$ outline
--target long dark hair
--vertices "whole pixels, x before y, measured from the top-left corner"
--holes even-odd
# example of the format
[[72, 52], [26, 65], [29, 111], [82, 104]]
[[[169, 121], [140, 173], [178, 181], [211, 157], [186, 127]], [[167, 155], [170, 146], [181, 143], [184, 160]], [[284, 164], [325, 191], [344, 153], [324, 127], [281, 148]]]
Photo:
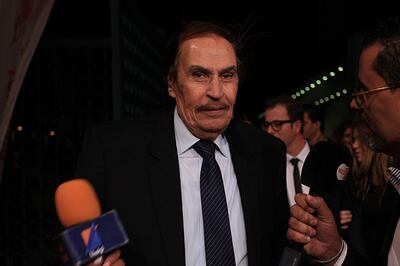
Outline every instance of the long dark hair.
[[366, 136], [369, 129], [362, 124], [356, 121], [353, 127], [353, 135], [354, 131], [358, 131], [359, 135], [359, 139], [360, 143], [363, 147], [364, 152], [362, 161], [358, 163], [354, 155], [353, 160], [352, 174], [354, 181], [356, 192], [356, 198], [362, 200], [366, 197], [370, 189], [374, 189], [374, 191], [378, 196], [380, 200], [384, 193], [388, 179], [387, 170], [388, 167], [393, 161], [392, 157], [382, 153], [376, 153], [369, 149], [367, 140]]

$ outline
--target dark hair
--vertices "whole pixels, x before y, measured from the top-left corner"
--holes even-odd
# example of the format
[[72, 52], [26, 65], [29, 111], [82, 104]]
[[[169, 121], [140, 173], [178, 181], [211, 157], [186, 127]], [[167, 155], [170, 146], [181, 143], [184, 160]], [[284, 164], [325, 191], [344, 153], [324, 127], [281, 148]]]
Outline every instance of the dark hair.
[[313, 104], [305, 104], [303, 105], [304, 109], [304, 113], [307, 113], [308, 115], [308, 116], [313, 123], [320, 122], [320, 128], [322, 132], [324, 128], [324, 115], [323, 110], [319, 107]]
[[182, 31], [169, 42], [167, 49], [168, 50], [167, 59], [168, 72], [167, 75], [168, 79], [172, 81], [176, 81], [177, 75], [177, 60], [179, 56], [180, 48], [183, 42], [190, 39], [200, 36], [210, 34], [214, 34], [223, 38], [227, 40], [233, 47], [235, 51], [237, 59], [238, 69], [239, 73], [241, 62], [240, 58], [240, 54], [241, 42], [239, 36], [235, 34], [233, 28], [232, 29], [226, 25], [219, 24], [205, 21], [193, 21], [184, 25]]
[[268, 99], [265, 103], [265, 110], [273, 108], [278, 105], [282, 105], [285, 106], [290, 120], [295, 121], [300, 120], [302, 124], [303, 122], [304, 116], [304, 112], [303, 105], [300, 103], [295, 101], [290, 97], [285, 95], [283, 96], [279, 96], [275, 98]]
[[[334, 131], [334, 133], [332, 139], [334, 141], [339, 143], [343, 143], [343, 136], [346, 130], [350, 128], [351, 130], [353, 127], [353, 121], [349, 120], [350, 121], [345, 121], [340, 124]], [[351, 150], [351, 147], [350, 148]]]
[[396, 86], [400, 85], [400, 17], [392, 17], [394, 18], [389, 18], [376, 25], [367, 36], [366, 36], [362, 45], [362, 50], [376, 43], [382, 44], [383, 48], [376, 58], [373, 66], [375, 71], [387, 82], [389, 86]]
[[367, 195], [369, 190], [377, 194], [380, 204], [385, 190], [388, 179], [387, 169], [389, 165], [391, 165], [393, 158], [383, 153], [376, 153], [368, 148], [368, 137], [370, 129], [359, 119], [355, 119], [353, 123], [352, 129], [358, 131], [360, 145], [364, 146], [365, 151], [361, 163], [357, 162], [356, 157], [353, 157], [353, 161], [352, 174], [355, 186], [356, 198], [363, 200]]

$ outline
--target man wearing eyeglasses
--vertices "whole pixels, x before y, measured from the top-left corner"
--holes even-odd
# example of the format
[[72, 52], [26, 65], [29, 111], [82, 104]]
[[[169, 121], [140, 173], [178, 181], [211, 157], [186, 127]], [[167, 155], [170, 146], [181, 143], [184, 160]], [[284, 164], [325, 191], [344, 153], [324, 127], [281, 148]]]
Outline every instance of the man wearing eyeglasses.
[[303, 104], [304, 110], [303, 133], [305, 138], [310, 143], [308, 144], [312, 147], [321, 141], [327, 141], [328, 139], [323, 131], [324, 127], [324, 116], [323, 111], [320, 107], [313, 104]]
[[300, 194], [296, 196], [296, 204], [291, 209], [291, 216], [287, 235], [289, 239], [304, 244], [304, 251], [315, 258], [317, 262], [329, 265], [382, 265], [396, 266], [400, 265], [400, 143], [400, 83], [400, 17], [385, 21], [379, 24], [365, 40], [361, 51], [358, 74], [360, 82], [360, 87], [353, 95], [351, 107], [359, 112], [361, 116], [373, 133], [369, 141], [372, 149], [378, 152], [382, 152], [395, 157], [395, 164], [387, 170], [390, 178], [382, 199], [381, 208], [386, 211], [382, 212], [381, 223], [376, 229], [379, 236], [376, 245], [380, 247], [376, 257], [363, 258], [349, 245], [340, 238], [331, 212], [322, 198]]
[[310, 148], [302, 133], [302, 129], [304, 112], [302, 104], [294, 101], [289, 97], [283, 96], [268, 100], [265, 104], [264, 121], [263, 127], [265, 131], [280, 139], [285, 143], [287, 149], [286, 159], [287, 157], [286, 170], [286, 180], [289, 206], [295, 205], [294, 197], [296, 193], [304, 192], [308, 193], [307, 187], [301, 185], [300, 176], [302, 168], [307, 156], [310, 152]]

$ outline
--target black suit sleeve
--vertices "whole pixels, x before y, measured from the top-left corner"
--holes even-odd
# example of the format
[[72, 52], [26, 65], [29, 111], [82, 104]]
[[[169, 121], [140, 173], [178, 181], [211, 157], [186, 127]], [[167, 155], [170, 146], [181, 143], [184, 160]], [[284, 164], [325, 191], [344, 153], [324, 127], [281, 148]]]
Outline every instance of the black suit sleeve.
[[103, 148], [100, 139], [99, 132], [94, 128], [89, 128], [86, 132], [85, 137], [81, 151], [79, 156], [75, 173], [75, 178], [84, 178], [90, 181], [95, 188], [97, 194], [101, 202], [101, 206], [104, 206], [105, 201], [106, 187], [106, 173]]
[[287, 244], [287, 240], [286, 235], [288, 226], [289, 212], [289, 206], [286, 185], [286, 146], [279, 140], [272, 138], [268, 135], [264, 147], [264, 158], [268, 173], [267, 178], [263, 179], [265, 183], [264, 187], [266, 188], [265, 193], [269, 196], [266, 198], [269, 202], [265, 204], [271, 208], [266, 211], [267, 216], [264, 218], [269, 220], [273, 227], [268, 230], [269, 234], [265, 237], [270, 237], [273, 241], [268, 242], [265, 253], [268, 257], [265, 265], [278, 265], [279, 260], [284, 248]]
[[365, 266], [372, 265], [371, 263], [373, 262], [369, 261], [369, 263], [363, 256], [350, 246], [348, 245], [347, 255], [346, 256], [345, 260], [342, 265], [343, 266]]

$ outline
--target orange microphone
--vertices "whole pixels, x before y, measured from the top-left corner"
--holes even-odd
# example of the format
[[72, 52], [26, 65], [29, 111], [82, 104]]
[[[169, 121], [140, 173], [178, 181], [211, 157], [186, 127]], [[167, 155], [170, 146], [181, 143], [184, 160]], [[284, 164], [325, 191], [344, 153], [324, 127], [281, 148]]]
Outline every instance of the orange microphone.
[[117, 214], [116, 210], [112, 210], [102, 215], [98, 198], [92, 185], [86, 179], [75, 179], [62, 184], [56, 189], [55, 196], [55, 204], [58, 217], [62, 225], [67, 228], [60, 235], [62, 247], [61, 249], [63, 262], [68, 265], [81, 265], [98, 258], [128, 243], [129, 240]]
[[62, 225], [67, 228], [98, 217], [101, 213], [101, 208], [95, 190], [87, 180], [83, 179], [75, 179], [62, 184], [56, 189], [55, 196], [55, 204], [58, 217]]

